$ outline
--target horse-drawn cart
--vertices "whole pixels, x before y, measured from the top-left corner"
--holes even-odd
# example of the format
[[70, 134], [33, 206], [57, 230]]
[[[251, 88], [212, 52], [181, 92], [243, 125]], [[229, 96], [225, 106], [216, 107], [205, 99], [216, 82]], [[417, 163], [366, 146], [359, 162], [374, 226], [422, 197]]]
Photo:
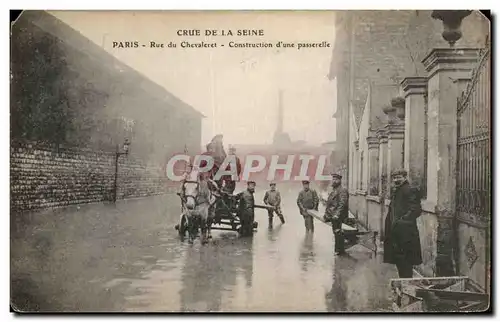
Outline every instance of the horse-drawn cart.
[[248, 218], [245, 214], [240, 212], [239, 206], [241, 195], [241, 193], [235, 195], [224, 192], [220, 192], [222, 193], [216, 196], [217, 201], [215, 203], [214, 208], [214, 217], [211, 228], [213, 229], [222, 230], [236, 231], [243, 235], [246, 233], [252, 233], [257, 229], [258, 223], [254, 221], [254, 218]]
[[[237, 232], [241, 235], [250, 235], [258, 228], [258, 223], [252, 218], [247, 218], [247, 215], [239, 210], [241, 193], [235, 195], [225, 192], [222, 190], [211, 192], [215, 199], [213, 206], [213, 216], [209, 222], [210, 229], [233, 231]], [[185, 237], [189, 229], [189, 217], [184, 208], [181, 211], [180, 222], [174, 227], [178, 232], [181, 239]], [[254, 208], [269, 209], [271, 206], [261, 205], [254, 205]]]

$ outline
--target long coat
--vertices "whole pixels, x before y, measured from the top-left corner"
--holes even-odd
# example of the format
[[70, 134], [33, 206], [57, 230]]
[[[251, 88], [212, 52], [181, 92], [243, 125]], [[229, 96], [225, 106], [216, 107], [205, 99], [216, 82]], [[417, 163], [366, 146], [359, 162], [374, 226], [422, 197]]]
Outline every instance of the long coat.
[[385, 223], [384, 256], [384, 262], [393, 264], [406, 263], [414, 265], [418, 265], [422, 263], [421, 247], [419, 233], [416, 220], [421, 214], [420, 194], [417, 188], [411, 186], [406, 182], [391, 191], [391, 200]]
[[255, 202], [253, 193], [247, 190], [245, 190], [238, 195], [240, 195], [239, 210], [240, 216], [248, 216], [248, 218], [252, 218], [252, 222], [253, 221], [254, 215], [254, 208]]

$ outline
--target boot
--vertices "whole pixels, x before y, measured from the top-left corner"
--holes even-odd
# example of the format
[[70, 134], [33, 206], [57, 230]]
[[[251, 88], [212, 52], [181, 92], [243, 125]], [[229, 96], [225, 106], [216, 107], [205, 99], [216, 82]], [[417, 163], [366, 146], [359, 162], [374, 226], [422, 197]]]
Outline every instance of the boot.
[[268, 220], [269, 224], [269, 225], [270, 230], [273, 226], [273, 218], [271, 217], [268, 218], [269, 222]]

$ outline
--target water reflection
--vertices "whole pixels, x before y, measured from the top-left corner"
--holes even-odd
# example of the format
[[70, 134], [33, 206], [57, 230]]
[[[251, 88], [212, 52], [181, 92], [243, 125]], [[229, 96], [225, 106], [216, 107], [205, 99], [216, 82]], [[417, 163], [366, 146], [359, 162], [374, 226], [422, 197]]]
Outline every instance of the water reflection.
[[279, 238], [279, 235], [283, 226], [281, 225], [280, 225], [275, 228], [269, 228], [267, 232], [267, 237], [269, 241], [274, 242]]
[[315, 256], [313, 238], [314, 235], [310, 233], [306, 233], [306, 234], [301, 245], [300, 253], [299, 256], [299, 260], [301, 264], [301, 269], [303, 272], [307, 272], [310, 264], [313, 264], [315, 261]]
[[355, 265], [357, 261], [356, 259], [348, 255], [345, 256], [339, 256], [335, 257], [334, 267], [333, 272], [333, 283], [330, 291], [325, 294], [325, 303], [328, 311], [331, 312], [347, 311], [348, 299], [347, 301], [348, 287], [346, 283], [350, 276], [354, 271]]
[[181, 279], [183, 287], [180, 292], [181, 304], [181, 311], [219, 311], [224, 309], [221, 304], [227, 302], [229, 303], [234, 300], [238, 278], [238, 274], [242, 273], [247, 288], [252, 286], [253, 270], [253, 238], [239, 238], [234, 234], [228, 234], [214, 240], [210, 245], [199, 247], [192, 247], [187, 250]]

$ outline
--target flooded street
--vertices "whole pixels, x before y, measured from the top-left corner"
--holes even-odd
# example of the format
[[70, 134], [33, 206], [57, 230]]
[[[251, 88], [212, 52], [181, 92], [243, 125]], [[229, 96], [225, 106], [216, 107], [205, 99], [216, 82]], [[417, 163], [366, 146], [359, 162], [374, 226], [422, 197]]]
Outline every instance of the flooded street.
[[[267, 228], [267, 211], [256, 208], [256, 219], [260, 225], [253, 237], [240, 238], [236, 232], [213, 230], [210, 244], [202, 246], [198, 240], [192, 245], [180, 241], [174, 228], [178, 220], [179, 203], [176, 196], [159, 196], [119, 202], [116, 206], [99, 204], [42, 212], [26, 218], [13, 218], [11, 232], [11, 273], [13, 306], [22, 311], [129, 311], [152, 312], [179, 311], [308, 311], [313, 312], [336, 311], [383, 311], [389, 309], [389, 279], [397, 276], [393, 267], [382, 263], [381, 253], [375, 257], [369, 250], [358, 245], [348, 249], [349, 256], [333, 257], [333, 236], [330, 227], [315, 220], [315, 235], [306, 236], [303, 220], [296, 206], [298, 188], [282, 189], [283, 202], [282, 206], [286, 221], [283, 226], [276, 217], [273, 229]], [[265, 187], [257, 186], [256, 202], [261, 205]]]

